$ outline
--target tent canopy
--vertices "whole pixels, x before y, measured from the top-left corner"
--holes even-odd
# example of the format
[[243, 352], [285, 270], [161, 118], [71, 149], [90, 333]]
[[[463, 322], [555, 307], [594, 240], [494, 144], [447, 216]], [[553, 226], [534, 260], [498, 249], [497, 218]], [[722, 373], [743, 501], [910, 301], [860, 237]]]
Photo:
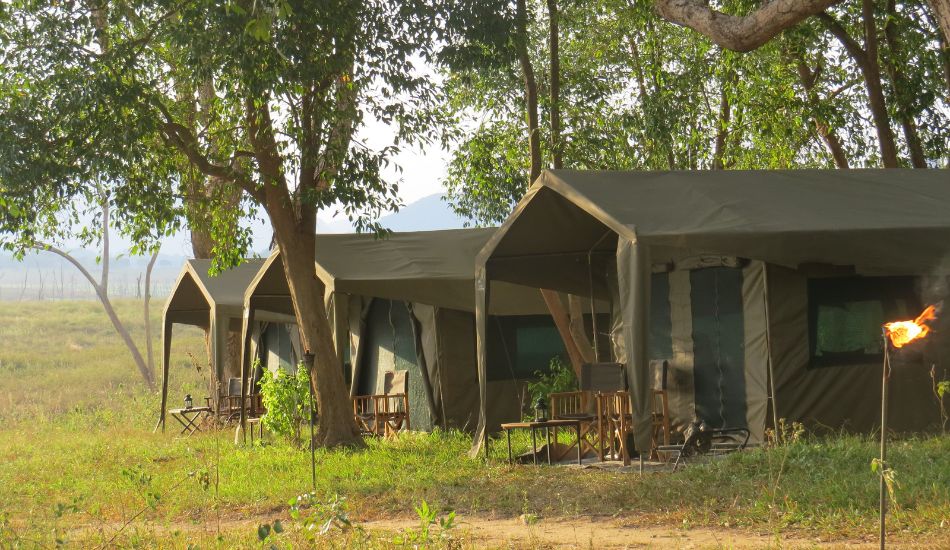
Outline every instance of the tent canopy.
[[227, 353], [226, 346], [228, 334], [239, 331], [240, 320], [243, 316], [243, 297], [246, 288], [264, 264], [264, 259], [247, 259], [240, 265], [213, 276], [209, 274], [211, 260], [193, 260], [187, 260], [167, 300], [163, 313], [162, 348], [162, 370], [163, 374], [162, 401], [159, 422], [164, 429], [168, 387], [169, 363], [174, 324], [178, 323], [198, 326], [207, 332], [212, 353], [211, 357], [212, 391], [216, 382], [235, 370], [234, 365], [225, 365]]
[[[474, 259], [494, 232], [494, 228], [465, 229], [394, 233], [382, 238], [369, 234], [317, 234], [315, 272], [327, 287], [327, 294], [341, 293], [420, 303], [464, 311], [474, 311]], [[274, 251], [246, 289], [244, 299], [250, 308], [252, 299], [256, 318], [264, 320], [268, 314], [293, 315], [288, 286], [279, 257], [279, 251]], [[539, 293], [511, 285], [502, 285], [497, 291], [492, 306], [492, 313], [543, 313], [547, 311]]]
[[[939, 266], [950, 248], [950, 219], [945, 210], [950, 201], [950, 172], [943, 170], [866, 169], [862, 170], [697, 171], [642, 172], [557, 170], [544, 172], [507, 221], [480, 254], [480, 261], [497, 265], [497, 279], [523, 280], [505, 268], [518, 258], [590, 251], [591, 246], [611, 253], [616, 247], [616, 235], [657, 248], [691, 249], [707, 253], [752, 258], [792, 268], [811, 263], [854, 267], [858, 272], [925, 273]], [[616, 234], [598, 242], [607, 232]], [[543, 225], [544, 239], [537, 238]]]
[[[649, 426], [648, 351], [651, 271], [687, 256], [714, 255], [752, 259], [795, 269], [813, 264], [844, 267], [860, 274], [926, 274], [941, 268], [950, 251], [950, 218], [945, 210], [950, 201], [950, 172], [943, 170], [869, 170], [683, 171], [648, 172], [556, 170], [543, 173], [478, 255], [476, 266], [476, 323], [482, 412], [476, 446], [487, 440], [486, 339], [487, 306], [501, 281], [583, 294], [597, 289], [589, 282], [600, 258], [599, 269], [615, 271], [618, 294], [612, 298], [621, 318], [618, 361], [626, 363], [634, 409], [634, 426]], [[650, 443], [648, 430], [637, 428], [637, 448], [645, 448]]]
[[164, 314], [165, 322], [191, 324], [207, 328], [209, 320], [209, 314], [213, 310], [230, 315], [241, 316], [244, 294], [249, 284], [264, 264], [264, 259], [247, 259], [241, 265], [225, 271], [216, 276], [209, 275], [211, 260], [190, 259], [186, 261], [165, 305]]

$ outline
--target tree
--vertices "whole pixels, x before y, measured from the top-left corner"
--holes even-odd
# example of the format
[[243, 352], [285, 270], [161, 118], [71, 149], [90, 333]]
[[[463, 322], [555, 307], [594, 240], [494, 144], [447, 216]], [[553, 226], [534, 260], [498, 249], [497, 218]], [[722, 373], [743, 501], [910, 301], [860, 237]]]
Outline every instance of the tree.
[[[151, 321], [149, 306], [151, 295], [151, 274], [159, 252], [159, 244], [155, 243], [146, 251], [151, 255], [145, 273], [145, 287], [143, 301], [146, 353], [144, 357], [125, 325], [118, 316], [112, 303], [109, 290], [109, 280], [111, 260], [110, 229], [112, 207], [109, 194], [103, 186], [97, 186], [98, 194], [94, 196], [93, 210], [95, 214], [90, 224], [77, 232], [73, 231], [69, 219], [75, 220], [81, 215], [88, 215], [81, 203], [70, 207], [68, 212], [45, 211], [41, 209], [29, 211], [12, 201], [8, 201], [3, 204], [6, 214], [4, 231], [0, 235], [0, 246], [11, 251], [19, 258], [30, 252], [48, 252], [63, 258], [76, 268], [92, 287], [114, 329], [129, 351], [138, 371], [149, 390], [156, 388], [151, 338]], [[71, 253], [57, 245], [57, 241], [69, 236], [76, 237], [86, 246], [101, 245], [99, 279]], [[43, 214], [68, 214], [66, 222], [59, 220], [53, 225], [42, 222]]]
[[708, 0], [656, 0], [655, 5], [657, 14], [671, 22], [688, 27], [706, 36], [716, 44], [727, 49], [739, 52], [747, 52], [759, 48], [781, 32], [800, 23], [807, 18], [821, 13], [827, 8], [844, 0], [779, 0], [768, 2], [745, 15], [731, 15], [710, 7]]
[[[79, 172], [96, 163], [92, 150], [127, 161], [117, 166], [119, 186], [128, 196], [149, 201], [149, 190], [133, 185], [133, 175], [159, 165], [172, 174], [176, 195], [166, 204], [177, 205], [176, 199], [201, 205], [216, 243], [214, 263], [217, 270], [240, 262], [249, 243], [245, 228], [229, 241], [230, 221], [258, 206], [268, 215], [279, 248], [304, 347], [316, 355], [311, 379], [320, 416], [317, 444], [334, 445], [358, 442], [339, 358], [334, 350], [324, 303], [324, 286], [313, 274], [317, 209], [337, 204], [361, 229], [380, 229], [374, 219], [382, 209], [397, 206], [396, 186], [380, 174], [399, 145], [427, 140], [435, 123], [433, 86], [414, 64], [431, 56], [432, 30], [437, 29], [435, 8], [423, 2], [292, 2], [285, 0], [257, 2], [164, 1], [107, 4], [91, 0], [89, 5], [41, 1], [10, 12], [5, 24], [4, 66], [20, 79], [7, 88], [34, 100], [37, 87], [57, 96], [68, 92], [65, 112], [78, 114], [65, 120], [44, 109], [34, 116], [41, 134], [61, 136]], [[226, 192], [189, 196], [184, 173], [190, 170], [216, 181], [222, 190], [240, 190], [243, 200], [237, 209]], [[393, 145], [376, 150], [359, 138], [359, 131], [370, 117], [395, 127]], [[106, 33], [111, 47], [87, 52], [90, 37]], [[190, 120], [192, 98], [201, 106], [201, 115]], [[73, 189], [63, 184], [54, 189], [60, 195]], [[93, 13], [108, 25], [91, 25]], [[51, 161], [41, 150], [33, 161]], [[214, 93], [199, 90], [210, 83]]]

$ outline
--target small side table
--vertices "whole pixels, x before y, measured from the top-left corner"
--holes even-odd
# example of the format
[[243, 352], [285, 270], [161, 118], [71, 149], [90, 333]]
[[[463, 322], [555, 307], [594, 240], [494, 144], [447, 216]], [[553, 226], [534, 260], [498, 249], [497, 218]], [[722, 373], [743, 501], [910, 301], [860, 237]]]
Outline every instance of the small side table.
[[545, 439], [547, 443], [547, 461], [550, 466], [552, 462], [550, 428], [573, 426], [575, 430], [577, 445], [577, 463], [582, 465], [582, 457], [580, 441], [581, 433], [581, 424], [580, 420], [564, 419], [509, 423], [501, 424], [501, 428], [506, 431], [507, 439], [508, 456], [509, 462], [513, 462], [511, 442], [511, 431], [515, 429], [529, 429], [531, 433], [534, 464], [538, 464], [537, 449], [537, 438], [536, 434], [537, 430], [543, 428], [545, 432]]
[[172, 409], [168, 411], [170, 415], [178, 421], [182, 426], [181, 434], [191, 435], [201, 430], [198, 424], [198, 419], [203, 415], [211, 415], [212, 411], [211, 407], [193, 407], [187, 408]]

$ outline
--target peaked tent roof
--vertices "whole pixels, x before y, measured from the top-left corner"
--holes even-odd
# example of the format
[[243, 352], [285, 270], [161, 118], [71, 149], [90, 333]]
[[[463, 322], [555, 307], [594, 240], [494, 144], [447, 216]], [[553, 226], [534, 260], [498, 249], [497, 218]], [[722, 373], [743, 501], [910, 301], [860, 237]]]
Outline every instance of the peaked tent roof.
[[950, 170], [865, 169], [859, 170], [699, 171], [634, 172], [630, 171], [545, 171], [479, 255], [480, 263], [544, 254], [587, 251], [595, 246], [608, 251], [616, 241], [602, 239], [609, 231], [654, 246], [694, 249], [702, 252], [753, 258], [791, 267], [809, 263], [852, 265], [860, 271], [923, 273], [940, 266], [950, 254]]
[[[474, 311], [474, 284], [475, 258], [494, 233], [495, 227], [394, 233], [380, 239], [371, 234], [317, 234], [315, 272], [327, 287], [328, 291], [415, 302], [468, 311]], [[279, 260], [279, 253], [274, 251], [246, 290], [245, 300], [255, 297], [255, 308], [292, 315], [285, 297], [289, 295]], [[546, 311], [539, 293], [529, 288], [500, 285], [495, 309], [501, 312], [532, 313]]]
[[207, 315], [202, 313], [214, 309], [224, 308], [227, 312], [237, 316], [241, 316], [244, 294], [248, 286], [265, 262], [265, 259], [246, 259], [241, 265], [227, 270], [216, 276], [209, 275], [211, 260], [190, 259], [186, 261], [165, 305], [164, 315], [170, 322], [207, 325]]

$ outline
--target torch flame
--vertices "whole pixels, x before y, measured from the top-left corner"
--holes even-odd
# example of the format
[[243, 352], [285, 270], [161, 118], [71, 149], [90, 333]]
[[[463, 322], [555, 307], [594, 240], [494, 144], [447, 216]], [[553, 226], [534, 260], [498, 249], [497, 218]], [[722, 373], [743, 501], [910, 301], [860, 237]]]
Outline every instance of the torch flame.
[[924, 310], [914, 321], [898, 321], [885, 324], [885, 331], [891, 342], [895, 348], [900, 348], [914, 341], [926, 337], [930, 330], [928, 322], [936, 320], [936, 307], [932, 305]]

